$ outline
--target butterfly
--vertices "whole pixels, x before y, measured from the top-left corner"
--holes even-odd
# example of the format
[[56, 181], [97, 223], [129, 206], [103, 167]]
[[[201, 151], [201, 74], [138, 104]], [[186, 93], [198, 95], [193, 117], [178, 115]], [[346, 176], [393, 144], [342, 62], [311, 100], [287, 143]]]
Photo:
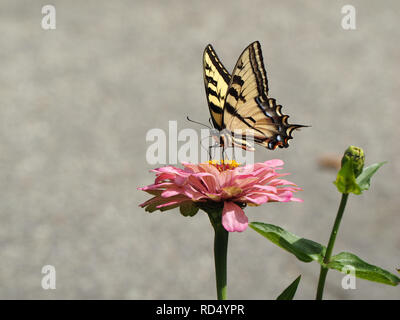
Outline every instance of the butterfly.
[[263, 61], [260, 42], [254, 41], [243, 51], [238, 60], [231, 75], [222, 64], [213, 48], [210, 44], [204, 49], [203, 60], [204, 80], [207, 99], [213, 127], [220, 132], [226, 132], [220, 135], [219, 143], [222, 147], [231, 146], [236, 146], [246, 150], [254, 150], [253, 146], [248, 139], [271, 150], [288, 147], [288, 140], [293, 138], [291, 134], [293, 130], [307, 126], [295, 124], [288, 124], [287, 120], [289, 116], [281, 112], [282, 106], [277, 104], [275, 99], [268, 97], [268, 80]]

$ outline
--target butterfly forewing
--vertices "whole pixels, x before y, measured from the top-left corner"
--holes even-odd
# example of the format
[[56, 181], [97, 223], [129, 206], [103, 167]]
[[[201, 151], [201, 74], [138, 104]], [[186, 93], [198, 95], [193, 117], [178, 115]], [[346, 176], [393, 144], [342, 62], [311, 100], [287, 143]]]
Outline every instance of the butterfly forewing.
[[204, 51], [203, 58], [204, 81], [207, 99], [211, 117], [214, 127], [219, 130], [222, 130], [223, 126], [223, 111], [225, 99], [231, 77], [227, 70], [222, 64], [216, 54], [212, 46], [208, 45]]

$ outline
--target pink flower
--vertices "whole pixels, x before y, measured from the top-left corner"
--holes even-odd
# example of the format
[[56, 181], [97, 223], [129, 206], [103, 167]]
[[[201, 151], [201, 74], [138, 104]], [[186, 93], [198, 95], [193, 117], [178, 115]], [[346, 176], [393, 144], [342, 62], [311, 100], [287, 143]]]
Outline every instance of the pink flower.
[[241, 232], [248, 227], [248, 219], [242, 208], [246, 205], [257, 206], [267, 202], [276, 202], [303, 201], [300, 199], [293, 197], [293, 193], [302, 189], [291, 182], [283, 179], [288, 173], [280, 174], [275, 171], [281, 169], [283, 161], [275, 159], [260, 163], [240, 167], [235, 161], [221, 162], [211, 161], [207, 163], [195, 164], [183, 163], [184, 169], [168, 166], [152, 170], [156, 175], [155, 183], [139, 189], [147, 192], [155, 197], [139, 205], [151, 213], [158, 209], [163, 211], [178, 207], [184, 208], [193, 207], [199, 208], [210, 207], [222, 208], [222, 224], [227, 231], [232, 232], [236, 231]]

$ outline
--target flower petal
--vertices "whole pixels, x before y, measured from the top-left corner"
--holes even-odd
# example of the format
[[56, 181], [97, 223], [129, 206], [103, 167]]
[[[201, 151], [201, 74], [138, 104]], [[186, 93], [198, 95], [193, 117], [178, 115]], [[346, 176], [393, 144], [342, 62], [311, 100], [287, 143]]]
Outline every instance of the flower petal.
[[282, 160], [278, 159], [274, 159], [266, 161], [265, 160], [264, 164], [270, 167], [276, 167], [283, 166], [284, 164], [284, 162]]
[[229, 201], [224, 203], [224, 206], [222, 216], [222, 223], [225, 229], [229, 232], [236, 232], [234, 231], [241, 232], [243, 231], [247, 228], [248, 224], [248, 219], [244, 212], [239, 206], [232, 202]]
[[182, 162], [182, 164], [185, 168], [185, 169], [191, 173], [197, 173], [202, 171], [200, 170], [198, 165], [185, 162]]
[[222, 190], [222, 194], [225, 199], [233, 198], [236, 197], [242, 193], [242, 189], [238, 187], [234, 186], [230, 186], [228, 187], [224, 187]]
[[183, 192], [182, 188], [174, 186], [173, 186], [162, 192], [162, 194], [161, 194], [163, 198], [167, 198], [181, 194], [183, 194]]
[[199, 173], [191, 175], [193, 176], [201, 181], [204, 185], [208, 191], [213, 193], [216, 192], [217, 184], [216, 177], [213, 175], [209, 173], [203, 172], [204, 173]]
[[292, 197], [291, 200], [291, 201], [296, 202], [304, 202], [304, 200], [299, 198]]
[[239, 198], [239, 200], [247, 203], [251, 203], [256, 205], [260, 205], [269, 201], [269, 196], [265, 194], [250, 194], [250, 195]]

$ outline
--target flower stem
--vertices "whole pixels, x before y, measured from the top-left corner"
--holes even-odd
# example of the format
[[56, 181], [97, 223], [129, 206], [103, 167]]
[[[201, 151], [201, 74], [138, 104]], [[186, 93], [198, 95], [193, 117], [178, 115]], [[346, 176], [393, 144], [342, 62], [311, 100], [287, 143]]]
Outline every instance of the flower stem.
[[217, 209], [203, 208], [207, 213], [215, 232], [214, 243], [214, 249], [215, 271], [216, 278], [217, 300], [227, 300], [227, 256], [228, 240], [229, 232], [225, 230], [222, 224], [222, 208]]
[[[343, 193], [335, 221], [332, 230], [323, 262], [325, 265], [329, 263], [332, 253], [336, 238], [341, 221], [346, 205], [349, 193]], [[316, 300], [322, 300], [325, 282], [327, 275], [329, 269], [325, 266], [321, 266], [320, 274], [316, 296]]]
[[215, 270], [216, 277], [217, 299], [220, 300], [227, 300], [227, 254], [228, 240], [229, 232], [225, 230], [222, 224], [217, 224], [219, 225], [214, 226], [215, 233], [214, 244], [214, 248]]

